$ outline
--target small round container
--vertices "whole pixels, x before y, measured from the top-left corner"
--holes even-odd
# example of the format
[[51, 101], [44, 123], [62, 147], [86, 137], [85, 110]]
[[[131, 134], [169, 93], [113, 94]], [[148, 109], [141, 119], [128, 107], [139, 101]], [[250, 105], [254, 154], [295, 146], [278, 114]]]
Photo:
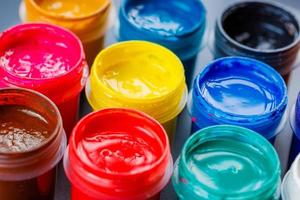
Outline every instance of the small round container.
[[173, 165], [168, 138], [166, 132], [158, 122], [143, 113], [133, 110], [112, 108], [98, 111], [90, 114], [82, 119], [73, 130], [68, 148], [64, 157], [64, 166], [66, 174], [72, 185], [72, 200], [117, 200], [121, 199], [128, 200], [159, 200], [159, 194], [169, 181], [172, 175]]
[[192, 122], [192, 132], [211, 125], [226, 124], [235, 125], [245, 127], [255, 131], [259, 133], [272, 142], [275, 140], [276, 134], [280, 132], [278, 128], [282, 122], [286, 120], [285, 114], [287, 105], [287, 88], [281, 76], [271, 67], [257, 60], [239, 57], [228, 57], [216, 60], [209, 64], [196, 78], [189, 97], [188, 108]]
[[297, 100], [295, 105], [291, 111], [290, 116], [290, 124], [291, 128], [293, 131], [293, 136], [292, 141], [289, 158], [288, 165], [289, 166], [291, 166], [297, 156], [300, 152], [300, 94], [299, 92]]
[[23, 89], [0, 89], [0, 157], [0, 192], [1, 200], [13, 200], [54, 199], [54, 195], [56, 180], [56, 172], [57, 166], [65, 151], [66, 147], [66, 137], [62, 125], [62, 120], [58, 110], [54, 103], [44, 96], [36, 92]]
[[82, 41], [87, 58], [88, 62], [91, 66], [96, 56], [104, 46], [104, 35], [108, 28], [109, 15], [110, 11], [111, 4], [111, 0], [88, 0], [90, 1], [81, 0], [23, 0], [21, 6], [20, 11], [20, 15], [21, 21], [26, 22], [44, 22], [53, 24], [61, 26], [70, 30], [76, 34], [80, 39]]
[[286, 174], [282, 184], [281, 191], [281, 199], [284, 200], [298, 200], [300, 196], [300, 155], [298, 155], [298, 156], [295, 160], [290, 170]]
[[153, 117], [163, 125], [169, 136], [170, 141], [172, 142], [176, 126], [176, 119], [185, 106], [187, 99], [187, 90], [185, 82], [184, 71], [182, 64], [175, 54], [163, 47], [153, 43], [142, 41], [128, 41], [126, 42], [118, 43], [111, 46], [102, 51], [97, 57], [91, 70], [91, 74], [86, 87], [86, 95], [89, 103], [93, 110], [97, 110], [105, 108], [123, 107], [136, 109], [144, 112]]
[[144, 40], [156, 43], [166, 47], [174, 52], [182, 61], [185, 67], [186, 81], [188, 85], [191, 82], [197, 56], [201, 46], [206, 26], [206, 12], [202, 1], [196, 0], [163, 0], [165, 1], [157, 0], [148, 1], [132, 0], [124, 0], [121, 6], [119, 14], [119, 26], [118, 35], [119, 41], [132, 40]]
[[215, 31], [214, 54], [215, 58], [230, 56], [240, 56], [254, 58], [269, 64], [277, 70], [284, 78], [287, 83], [294, 64], [298, 56], [300, 45], [300, 26], [299, 21], [291, 11], [280, 4], [271, 2], [249, 1], [236, 3], [227, 8], [218, 19]]
[[84, 86], [88, 75], [88, 67], [86, 63], [83, 48], [78, 38], [70, 32], [57, 26], [42, 24], [22, 24], [11, 28], [3, 32], [0, 37], [0, 87], [20, 87], [32, 89], [42, 93], [51, 99], [58, 107], [61, 113], [65, 130], [68, 135], [71, 131], [78, 119], [79, 102], [80, 98], [80, 93]]
[[213, 199], [234, 200], [242, 199], [245, 200], [278, 200], [280, 196], [280, 162], [277, 153], [271, 144], [264, 138], [257, 133], [248, 129], [236, 126], [222, 125], [205, 128], [198, 132], [188, 139], [184, 146], [181, 154], [175, 164], [174, 173], [172, 179], [173, 185], [179, 199], [186, 200], [209, 200]]

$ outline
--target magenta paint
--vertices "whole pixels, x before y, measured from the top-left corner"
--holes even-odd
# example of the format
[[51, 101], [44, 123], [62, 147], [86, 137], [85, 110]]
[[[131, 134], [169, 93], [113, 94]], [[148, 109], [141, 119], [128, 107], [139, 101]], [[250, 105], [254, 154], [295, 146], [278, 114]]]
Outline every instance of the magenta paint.
[[69, 31], [54, 25], [42, 24], [24, 24], [15, 26], [4, 31], [0, 37], [0, 87], [22, 87], [32, 89], [38, 91], [47, 96], [58, 106], [62, 115], [66, 132], [69, 133], [75, 124], [77, 120], [80, 92], [84, 87], [86, 78], [88, 74], [88, 67], [86, 63], [82, 45], [80, 41], [74, 34]]

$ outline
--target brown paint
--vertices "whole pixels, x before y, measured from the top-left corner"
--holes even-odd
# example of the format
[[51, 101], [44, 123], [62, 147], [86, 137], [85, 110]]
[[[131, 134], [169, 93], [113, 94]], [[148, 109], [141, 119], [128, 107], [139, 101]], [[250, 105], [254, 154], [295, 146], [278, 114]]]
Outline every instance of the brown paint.
[[53, 124], [49, 124], [43, 116], [37, 112], [24, 106], [12, 105], [0, 106], [0, 152], [4, 153], [7, 152], [25, 152], [37, 148], [43, 144], [49, 137], [49, 136], [54, 129]]
[[66, 145], [65, 135], [62, 128], [61, 119], [58, 111], [54, 104], [44, 97], [37, 93], [31, 91], [20, 89], [0, 89], [0, 200], [53, 200], [55, 191], [56, 175], [57, 164], [61, 157], [63, 151], [58, 151], [61, 147]]

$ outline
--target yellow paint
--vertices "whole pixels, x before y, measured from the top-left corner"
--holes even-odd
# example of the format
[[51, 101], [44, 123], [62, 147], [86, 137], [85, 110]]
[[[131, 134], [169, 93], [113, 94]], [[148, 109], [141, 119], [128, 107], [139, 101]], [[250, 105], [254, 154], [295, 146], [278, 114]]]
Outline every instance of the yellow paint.
[[55, 14], [67, 17], [80, 17], [90, 15], [94, 13], [101, 7], [102, 3], [101, 1], [97, 0], [35, 0], [38, 5], [43, 9], [54, 14]]
[[89, 82], [86, 90], [88, 101], [94, 110], [113, 107], [123, 107], [136, 109], [145, 112], [163, 124], [169, 133], [171, 140], [173, 133], [177, 115], [182, 111], [186, 102], [186, 97], [187, 93], [186, 89], [183, 65], [177, 57], [177, 56], [167, 49], [159, 45], [153, 43], [141, 41], [130, 41], [115, 44], [103, 50], [97, 57], [92, 67]]
[[109, 88], [119, 94], [125, 96], [129, 98], [137, 98], [142, 99], [159, 97], [167, 94], [172, 90], [178, 85], [178, 81], [175, 73], [172, 72], [172, 68], [169, 66], [165, 67], [151, 61], [154, 59], [160, 59], [154, 55], [149, 54], [149, 55], [141, 53], [140, 55], [135, 55], [131, 58], [135, 58], [124, 62], [120, 62], [110, 66], [102, 71], [99, 70], [99, 75], [104, 84]]

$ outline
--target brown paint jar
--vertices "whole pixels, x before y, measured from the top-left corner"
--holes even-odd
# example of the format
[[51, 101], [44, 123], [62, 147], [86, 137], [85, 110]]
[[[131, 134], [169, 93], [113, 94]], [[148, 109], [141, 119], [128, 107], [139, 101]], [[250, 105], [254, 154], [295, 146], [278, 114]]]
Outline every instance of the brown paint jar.
[[56, 171], [57, 165], [61, 159], [66, 146], [66, 136], [62, 126], [62, 120], [59, 112], [56, 106], [46, 97], [34, 91], [22, 89], [14, 89], [0, 89], [0, 200], [50, 200], [54, 199], [54, 195], [56, 179]]

